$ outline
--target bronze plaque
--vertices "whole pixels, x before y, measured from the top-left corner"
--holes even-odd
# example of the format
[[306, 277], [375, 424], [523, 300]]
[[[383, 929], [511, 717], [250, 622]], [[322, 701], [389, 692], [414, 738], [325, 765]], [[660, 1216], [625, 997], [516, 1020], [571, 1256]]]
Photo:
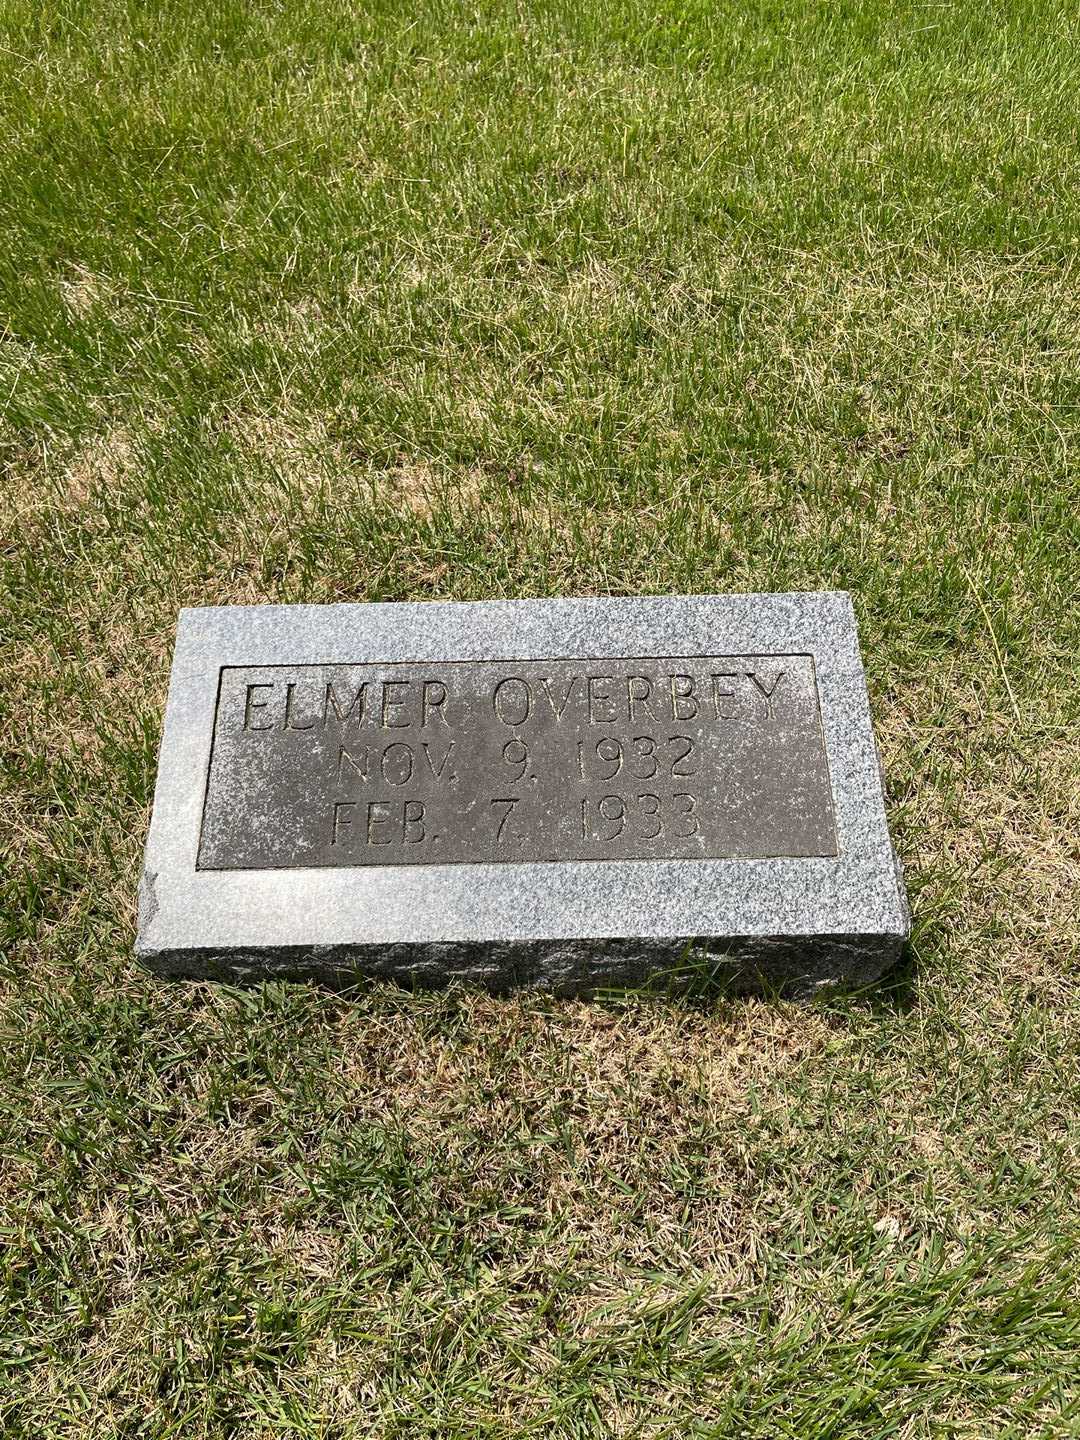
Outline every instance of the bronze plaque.
[[221, 669], [198, 858], [199, 870], [418, 864], [837, 856], [832, 795], [813, 662], [809, 655], [759, 655], [226, 667]]

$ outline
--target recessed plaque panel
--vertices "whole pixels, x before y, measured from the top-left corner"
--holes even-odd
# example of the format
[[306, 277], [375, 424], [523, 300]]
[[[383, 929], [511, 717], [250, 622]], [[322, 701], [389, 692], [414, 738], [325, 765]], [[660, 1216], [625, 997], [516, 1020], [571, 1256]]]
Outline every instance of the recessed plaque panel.
[[222, 667], [197, 864], [200, 870], [513, 862], [837, 856], [833, 802], [812, 657], [802, 654], [763, 655]]

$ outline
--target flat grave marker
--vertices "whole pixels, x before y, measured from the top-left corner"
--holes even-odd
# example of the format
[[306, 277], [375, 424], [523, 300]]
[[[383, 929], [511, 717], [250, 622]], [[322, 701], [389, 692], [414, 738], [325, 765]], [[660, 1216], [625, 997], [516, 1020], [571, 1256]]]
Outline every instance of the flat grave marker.
[[843, 593], [194, 609], [181, 612], [141, 898], [138, 955], [160, 973], [245, 977], [279, 975], [347, 983], [363, 973], [434, 985], [456, 977], [497, 987], [542, 983], [564, 994], [641, 981], [657, 969], [715, 967], [737, 985], [772, 985], [802, 994], [822, 983], [866, 983], [894, 962], [908, 933], [907, 903], [888, 833], [851, 602]]

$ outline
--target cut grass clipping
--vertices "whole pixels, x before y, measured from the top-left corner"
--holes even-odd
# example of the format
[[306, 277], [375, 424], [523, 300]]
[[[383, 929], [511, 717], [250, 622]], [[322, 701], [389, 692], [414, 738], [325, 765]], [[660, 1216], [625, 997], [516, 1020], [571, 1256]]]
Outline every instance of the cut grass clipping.
[[[1003, 1437], [1080, 1435], [1078, 1152], [1079, 491], [1074, 456], [1080, 389], [1079, 13], [1066, 4], [614, 4], [83, 4], [10, 2], [0, 20], [0, 332], [2, 856], [0, 1042], [0, 1431], [10, 1437], [648, 1437]], [[133, 911], [175, 615], [181, 604], [845, 587], [855, 594], [896, 834], [918, 918], [911, 962], [880, 991], [811, 1008], [721, 997], [611, 996], [591, 1004], [364, 987], [344, 999], [306, 988], [159, 984], [132, 965]]]

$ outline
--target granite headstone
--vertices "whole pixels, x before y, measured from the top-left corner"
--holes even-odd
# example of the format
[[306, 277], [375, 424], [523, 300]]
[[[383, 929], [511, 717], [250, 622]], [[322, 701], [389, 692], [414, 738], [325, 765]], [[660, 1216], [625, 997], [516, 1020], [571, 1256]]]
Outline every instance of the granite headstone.
[[889, 836], [851, 601], [844, 593], [189, 609], [181, 612], [142, 888], [137, 953], [156, 972], [192, 976], [313, 978], [340, 985], [370, 974], [426, 985], [459, 979], [501, 989], [535, 983], [569, 994], [640, 982], [658, 970], [681, 976], [715, 973], [737, 987], [767, 986], [802, 995], [824, 983], [867, 984], [895, 961], [910, 930], [907, 900]]

